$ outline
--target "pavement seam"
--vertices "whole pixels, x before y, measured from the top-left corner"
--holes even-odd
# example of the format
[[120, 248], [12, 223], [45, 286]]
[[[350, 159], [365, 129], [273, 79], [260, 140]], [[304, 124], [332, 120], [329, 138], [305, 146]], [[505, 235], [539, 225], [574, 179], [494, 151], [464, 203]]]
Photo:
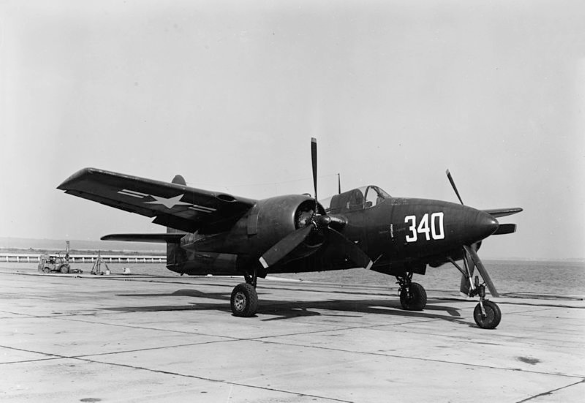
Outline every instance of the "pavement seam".
[[583, 383], [585, 383], [585, 379], [582, 379], [578, 382], [576, 382], [565, 386], [550, 390], [551, 391], [541, 393], [537, 395], [535, 395], [517, 402], [515, 403], [520, 403], [527, 402], [534, 399], [544, 396], [552, 395], [555, 392]]
[[143, 348], [139, 349], [123, 350], [100, 353], [76, 355], [67, 355], [57, 354], [19, 348], [15, 347], [0, 345], [0, 348], [37, 354], [52, 357], [43, 359], [16, 361], [9, 363], [0, 363], [0, 365], [15, 363], [39, 361], [58, 359], [81, 359], [85, 357], [95, 357], [118, 354], [157, 350], [169, 348], [175, 348], [193, 346], [240, 341], [237, 339], [231, 339], [229, 340], [219, 340], [196, 343], [190, 343]]
[[[6, 362], [2, 362], [1, 361], [0, 366], [7, 365], [15, 364], [28, 363], [38, 362], [56, 360], [61, 359], [61, 357], [52, 357], [50, 358], [43, 358], [27, 360], [16, 361]], [[45, 355], [42, 353], [36, 353], [39, 354]], [[23, 351], [28, 352], [25, 350], [20, 350]], [[31, 351], [31, 353], [35, 353], [33, 352]]]
[[264, 390], [290, 394], [297, 396], [310, 397], [338, 402], [351, 403], [351, 400], [345, 400], [303, 393], [252, 385], [239, 382], [228, 381], [216, 379], [161, 370], [152, 369], [144, 367], [134, 366], [127, 364], [122, 364], [88, 358], [89, 357], [98, 357], [136, 352], [185, 347], [189, 346], [242, 341], [256, 341], [252, 339], [234, 339], [230, 340], [226, 340], [201, 343], [192, 343], [170, 346], [164, 346], [140, 349], [119, 351], [98, 354], [78, 355], [69, 356], [58, 354], [48, 353], [6, 346], [0, 346], [8, 349], [38, 354], [50, 357], [36, 360], [19, 361], [8, 363], [0, 363], [0, 365], [15, 364], [19, 364], [29, 362], [33, 362], [57, 360], [68, 359], [86, 362], [123, 367], [151, 372], [190, 378], [238, 386]]
[[169, 345], [128, 350], [113, 351], [109, 352], [94, 354], [73, 355], [65, 358], [79, 359], [83, 359], [85, 357], [97, 357], [110, 355], [130, 353], [136, 352], [151, 351], [165, 349], [170, 349], [183, 347], [194, 346], [201, 346], [209, 344], [224, 343], [239, 341], [239, 340], [229, 340], [219, 340], [206, 342], [196, 343], [189, 343], [173, 345]]
[[354, 401], [348, 400], [344, 400], [333, 398], [285, 390], [253, 385], [237, 382], [203, 377], [194, 375], [184, 374], [181, 373], [154, 369], [126, 364], [106, 362], [84, 358], [73, 358], [80, 361], [108, 365], [116, 366], [162, 374], [202, 380], [205, 381], [250, 388], [283, 393], [297, 396], [310, 397], [345, 403], [351, 403]]
[[14, 347], [0, 345], [0, 347], [12, 350], [43, 355], [52, 357], [43, 359], [16, 361], [9, 363], [0, 363], [0, 365], [15, 363], [39, 361], [58, 359], [82, 359], [85, 357], [96, 357], [119, 354], [166, 349], [178, 348], [182, 347], [195, 346], [210, 344], [222, 343], [242, 341], [238, 339], [232, 339], [230, 340], [220, 340], [197, 343], [190, 343], [143, 348], [139, 349], [123, 350], [100, 353], [76, 355], [67, 355], [48, 353], [32, 350], [22, 349]]
[[31, 350], [24, 349], [8, 346], [1, 345], [0, 347], [12, 350], [24, 352], [37, 354], [49, 357], [51, 358], [38, 359], [34, 360], [28, 360], [18, 361], [7, 363], [0, 363], [0, 365], [21, 363], [24, 362], [49, 361], [47, 360], [64, 359], [70, 358], [72, 357], [63, 356], [58, 354], [48, 353]]
[[[298, 332], [283, 334], [263, 336], [261, 337], [241, 338], [230, 336], [219, 335], [210, 333], [196, 332], [181, 331], [170, 329], [162, 329], [154, 327], [139, 326], [86, 320], [76, 318], [76, 316], [89, 316], [96, 317], [96, 315], [90, 314], [74, 314], [70, 315], [48, 316], [42, 316], [26, 315], [26, 317], [31, 317], [45, 319], [52, 319], [83, 323], [87, 323], [95, 325], [101, 325], [121, 327], [135, 329], [151, 330], [165, 332], [170, 332], [179, 334], [194, 335], [222, 338], [228, 341], [235, 340], [260, 340], [269, 338], [324, 333], [333, 331], [337, 331], [359, 329], [374, 329], [389, 326], [403, 327], [413, 323], [418, 324], [422, 320], [415, 320], [408, 322], [397, 324], [390, 323], [365, 326], [361, 325], [329, 329], [325, 329], [307, 332]], [[428, 319], [421, 322], [429, 322], [441, 319], [429, 317]], [[417, 333], [422, 333], [420, 331], [410, 330], [408, 332]], [[431, 333], [435, 335], [440, 335], [440, 333]], [[530, 312], [541, 311], [542, 310], [535, 310]], [[216, 342], [222, 342], [225, 340], [219, 340]], [[193, 345], [199, 344], [195, 342]], [[461, 337], [462, 340], [466, 338]], [[424, 333], [427, 334], [426, 330]]]
[[[343, 349], [336, 349], [320, 346], [314, 346], [265, 340], [264, 336], [261, 338], [245, 338], [213, 341], [200, 343], [190, 343], [178, 345], [154, 347], [141, 349], [116, 351], [98, 354], [77, 355], [69, 356], [58, 354], [48, 353], [6, 346], [0, 346], [4, 348], [47, 356], [52, 358], [47, 358], [35, 360], [18, 361], [9, 363], [0, 363], [2, 365], [29, 362], [46, 361], [58, 359], [71, 359], [115, 365], [125, 366], [135, 368], [129, 365], [115, 364], [96, 360], [92, 360], [86, 357], [96, 357], [121, 354], [144, 351], [150, 351], [171, 348], [175, 348], [200, 345], [241, 341], [246, 341], [295, 347], [299, 347], [356, 354], [363, 354], [384, 357], [389, 357], [427, 362], [435, 362], [440, 363], [466, 366], [508, 371], [516, 371], [543, 375], [556, 376], [581, 379], [580, 381], [566, 387], [578, 384], [585, 381], [582, 376], [550, 373], [548, 372], [524, 370], [520, 369], [489, 366], [450, 361], [434, 359], [428, 359], [417, 357], [407, 357], [399, 355], [364, 351], [355, 351]], [[279, 337], [309, 334], [321, 333], [329, 331], [338, 331], [355, 329], [356, 327], [334, 330], [326, 330], [277, 336], [265, 336], [268, 337]], [[543, 394], [544, 395], [564, 388], [559, 388]], [[155, 372], [167, 372], [143, 368]], [[205, 379], [207, 378], [192, 376], [195, 378]], [[237, 382], [231, 384], [240, 385]], [[206, 380], [214, 381], [211, 378]], [[378, 326], [369, 326], [372, 328]]]
[[[300, 346], [297, 344], [266, 340], [272, 338], [306, 335], [366, 328], [373, 329], [388, 326], [390, 324], [382, 324], [366, 326], [353, 326], [334, 329], [325, 329], [307, 332], [297, 332], [285, 334], [246, 338], [241, 338], [203, 333], [184, 332], [139, 326], [132, 326], [121, 324], [114, 324], [89, 321], [59, 316], [53, 318], [69, 321], [87, 323], [99, 325], [106, 325], [177, 333], [221, 338], [226, 340], [218, 340], [199, 343], [190, 343], [168, 346], [153, 347], [141, 349], [117, 351], [98, 354], [91, 354], [75, 356], [67, 356], [3, 346], [1, 346], [10, 349], [55, 357], [36, 360], [26, 360], [29, 361], [38, 361], [49, 360], [58, 358], [75, 359], [84, 359], [83, 357], [112, 355], [117, 354], [156, 350], [168, 348], [175, 348], [200, 345], [240, 341], [247, 341], [290, 346]], [[302, 347], [349, 353], [374, 355], [377, 356], [398, 358], [434, 362], [492, 369], [496, 369], [510, 371], [518, 371], [546, 375], [550, 375], [574, 378], [579, 376], [575, 375], [557, 374], [546, 372], [480, 365], [442, 360], [428, 359], [417, 357], [407, 357], [399, 355], [370, 352], [362, 352], [343, 349], [336, 349], [320, 346], [300, 345]], [[428, 321], [439, 320], [430, 317]], [[23, 361], [16, 361], [19, 363]]]
[[254, 341], [262, 343], [280, 345], [292, 347], [300, 347], [342, 352], [357, 354], [363, 354], [384, 357], [389, 357], [428, 362], [433, 362], [446, 364], [459, 365], [471, 367], [475, 367], [498, 370], [521, 372], [544, 375], [583, 379], [582, 375], [572, 375], [546, 372], [529, 370], [525, 370], [517, 368], [509, 368], [483, 365], [435, 359], [430, 359], [418, 357], [408, 357], [399, 355], [365, 351], [357, 351], [342, 349], [337, 349], [320, 346], [315, 346], [307, 345], [264, 340], [258, 340], [250, 339], [250, 341]]
[[[227, 341], [235, 341], [260, 340], [264, 338], [280, 337], [315, 334], [326, 332], [350, 330], [355, 329], [364, 329], [369, 328], [374, 329], [378, 327], [382, 327], [391, 325], [393, 324], [363, 325], [359, 325], [344, 327], [337, 327], [326, 329], [308, 331], [304, 331], [282, 334], [262, 336], [260, 337], [248, 337], [244, 338], [240, 337], [216, 335], [211, 333], [195, 332], [181, 331], [170, 329], [162, 329], [154, 327], [139, 326], [133, 325], [112, 323], [96, 321], [92, 321], [77, 319], [72, 316], [69, 317], [59, 316], [57, 317], [42, 317], [49, 319], [54, 319], [67, 321], [85, 323], [97, 325], [101, 325], [121, 327], [135, 329], [153, 330], [157, 331], [191, 335], [196, 335], [223, 338]], [[417, 323], [421, 323], [421, 321], [419, 320], [396, 325], [402, 326], [406, 324]], [[426, 322], [437, 320], [436, 318], [429, 318]]]

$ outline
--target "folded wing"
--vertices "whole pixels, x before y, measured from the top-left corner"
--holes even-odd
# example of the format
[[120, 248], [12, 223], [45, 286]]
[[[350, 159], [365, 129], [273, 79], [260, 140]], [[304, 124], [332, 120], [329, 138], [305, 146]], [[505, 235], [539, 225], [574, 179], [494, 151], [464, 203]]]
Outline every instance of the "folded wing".
[[237, 197], [227, 194], [192, 188], [181, 184], [169, 183], [92, 168], [86, 168], [79, 171], [63, 182], [58, 188], [70, 194], [119, 209], [149, 217], [154, 217], [154, 223], [188, 232], [217, 232], [228, 229], [248, 211], [256, 202], [255, 200]]

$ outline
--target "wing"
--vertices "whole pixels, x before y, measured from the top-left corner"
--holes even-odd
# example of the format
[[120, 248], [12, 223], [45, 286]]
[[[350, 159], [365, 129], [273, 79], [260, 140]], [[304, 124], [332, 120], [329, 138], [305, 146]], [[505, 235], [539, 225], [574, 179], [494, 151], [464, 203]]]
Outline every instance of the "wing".
[[227, 230], [249, 210], [256, 202], [255, 200], [235, 197], [231, 195], [192, 188], [187, 186], [148, 179], [92, 168], [86, 168], [79, 171], [63, 182], [58, 188], [70, 194], [119, 209], [149, 217], [155, 217], [154, 223], [177, 229], [182, 231], [193, 232], [200, 230], [204, 232], [216, 232]]
[[521, 208], [505, 208], [501, 209], [495, 209], [481, 210], [489, 214], [495, 218], [516, 214], [523, 211], [523, 209]]

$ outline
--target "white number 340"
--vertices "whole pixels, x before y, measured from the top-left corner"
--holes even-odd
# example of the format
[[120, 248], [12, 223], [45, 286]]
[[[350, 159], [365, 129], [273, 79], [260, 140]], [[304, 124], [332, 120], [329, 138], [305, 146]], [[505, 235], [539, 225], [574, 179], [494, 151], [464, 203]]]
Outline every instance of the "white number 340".
[[416, 242], [418, 238], [418, 234], [424, 234], [427, 241], [432, 238], [433, 240], [444, 239], [443, 212], [440, 212], [431, 214], [429, 226], [429, 214], [424, 214], [417, 227], [416, 216], [413, 215], [405, 217], [405, 223], [409, 223], [411, 224], [408, 229], [411, 233], [406, 236], [406, 242]]

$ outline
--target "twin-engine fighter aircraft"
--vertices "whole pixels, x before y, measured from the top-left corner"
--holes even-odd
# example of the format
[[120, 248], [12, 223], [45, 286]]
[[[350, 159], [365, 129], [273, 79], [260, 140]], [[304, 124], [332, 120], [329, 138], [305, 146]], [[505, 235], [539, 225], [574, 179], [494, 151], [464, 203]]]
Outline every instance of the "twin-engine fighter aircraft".
[[[265, 278], [268, 273], [291, 273], [345, 269], [361, 267], [397, 277], [401, 306], [407, 310], [423, 310], [427, 301], [426, 291], [421, 285], [412, 281], [413, 273], [424, 274], [427, 266], [437, 267], [450, 261], [462, 274], [461, 291], [470, 296], [480, 296], [474, 312], [474, 320], [481, 328], [495, 328], [501, 320], [501, 312], [495, 303], [486, 299], [486, 285], [492, 296], [499, 296], [477, 253], [481, 241], [491, 235], [515, 233], [516, 224], [499, 224], [496, 218], [521, 212], [520, 208], [480, 210], [465, 206], [448, 171], [447, 175], [461, 203], [457, 204], [444, 201], [393, 197], [377, 186], [369, 186], [338, 193], [322, 204], [317, 201], [317, 142], [313, 137], [311, 147], [315, 198], [308, 195], [288, 195], [255, 200], [189, 187], [181, 176], [177, 175], [171, 184], [92, 168], [81, 169], [57, 187], [70, 194], [130, 212], [154, 218], [153, 222], [167, 227], [167, 233], [106, 235], [101, 239], [167, 243], [167, 269], [178, 273], [192, 275], [243, 275], [245, 282], [236, 286], [231, 295], [231, 308], [234, 315], [248, 317], [256, 314], [258, 303], [256, 288], [258, 277]], [[475, 266], [483, 279], [482, 284], [473, 274]], [[462, 259], [463, 267], [456, 263]]]

